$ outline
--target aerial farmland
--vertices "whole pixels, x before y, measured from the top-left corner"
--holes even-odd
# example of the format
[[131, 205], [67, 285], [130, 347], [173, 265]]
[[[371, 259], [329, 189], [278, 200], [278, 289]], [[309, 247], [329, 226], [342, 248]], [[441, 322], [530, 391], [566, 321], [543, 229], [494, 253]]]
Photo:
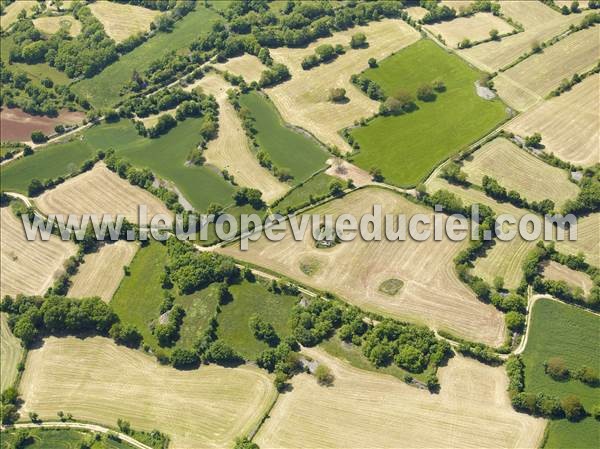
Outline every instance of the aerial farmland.
[[0, 449], [222, 449], [597, 448], [600, 440], [600, 89], [600, 1], [518, 0], [64, 0], [0, 0]]

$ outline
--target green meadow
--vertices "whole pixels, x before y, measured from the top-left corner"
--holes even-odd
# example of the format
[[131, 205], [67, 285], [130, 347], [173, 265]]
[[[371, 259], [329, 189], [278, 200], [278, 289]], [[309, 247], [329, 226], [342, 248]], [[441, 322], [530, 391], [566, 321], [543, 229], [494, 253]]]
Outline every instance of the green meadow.
[[191, 43], [204, 31], [209, 31], [211, 26], [219, 17], [214, 11], [198, 4], [195, 9], [178, 22], [171, 33], [158, 33], [146, 42], [120, 58], [97, 75], [74, 84], [71, 89], [79, 95], [85, 97], [95, 108], [101, 108], [113, 106], [121, 101], [120, 91], [122, 87], [129, 82], [134, 71], [141, 73], [148, 69], [153, 61], [163, 57], [172, 51], [186, 51]]
[[295, 207], [309, 202], [313, 198], [323, 197], [329, 193], [329, 186], [331, 182], [337, 178], [328, 175], [322, 172], [308, 180], [302, 185], [297, 187], [289, 192], [289, 193], [273, 208], [281, 213], [285, 213], [288, 207]]
[[219, 339], [236, 350], [246, 359], [255, 360], [261, 352], [269, 347], [266, 343], [256, 339], [249, 328], [248, 321], [250, 316], [255, 313], [259, 314], [266, 322], [272, 324], [277, 334], [281, 339], [291, 334], [291, 328], [289, 322], [292, 307], [297, 303], [297, 297], [269, 292], [261, 282], [252, 282], [243, 281], [242, 283], [230, 286], [229, 289], [233, 297], [232, 301], [222, 306], [218, 319], [219, 326], [217, 331]]
[[[131, 446], [122, 441], [117, 441], [106, 438], [101, 438], [92, 442], [91, 446], [86, 445], [92, 433], [71, 429], [26, 429], [31, 438], [30, 443], [25, 446], [18, 446], [30, 449], [72, 449], [86, 447], [90, 449], [131, 449]], [[3, 431], [0, 435], [1, 442], [0, 449], [11, 449], [15, 447], [13, 443], [15, 430]]]
[[[536, 302], [533, 308], [527, 345], [523, 355], [525, 366], [525, 391], [535, 393], [543, 392], [562, 398], [571, 394], [578, 396], [589, 414], [593, 406], [600, 403], [600, 389], [591, 387], [575, 379], [564, 381], [556, 381], [544, 372], [543, 362], [552, 357], [562, 357], [570, 370], [576, 370], [584, 365], [598, 370], [600, 366], [600, 352], [597, 345], [600, 340], [600, 318], [592, 313], [573, 306], [542, 298]], [[600, 423], [591, 417], [576, 423], [565, 420], [551, 421], [548, 430], [548, 438], [544, 448], [588, 448], [596, 447], [600, 438]]]
[[255, 92], [251, 92], [240, 97], [241, 106], [247, 108], [255, 121], [254, 125], [257, 131], [256, 139], [260, 146], [270, 157], [274, 164], [280, 168], [285, 168], [289, 170], [294, 178], [294, 183], [301, 182], [323, 167], [329, 155], [314, 139], [293, 130], [285, 124], [272, 103], [262, 94]]
[[130, 121], [122, 119], [119, 123], [95, 126], [81, 133], [81, 137], [65, 143], [53, 144], [39, 150], [32, 155], [9, 164], [1, 170], [2, 188], [7, 191], [14, 191], [26, 194], [29, 183], [35, 178], [43, 180], [60, 176], [67, 176], [77, 170], [85, 160], [93, 157], [98, 150], [114, 149], [116, 153], [138, 167], [147, 167], [160, 177], [173, 182], [193, 207], [199, 210], [205, 210], [209, 204], [215, 202], [225, 205], [231, 204], [234, 187], [223, 179], [221, 175], [208, 167], [200, 166], [187, 166], [185, 162], [190, 151], [195, 148], [199, 140], [198, 130], [202, 119], [190, 118], [179, 124], [167, 134], [153, 140], [139, 136]]
[[417, 110], [397, 116], [377, 116], [365, 126], [351, 130], [351, 134], [360, 146], [360, 152], [352, 158], [358, 166], [368, 170], [373, 167], [380, 168], [388, 183], [406, 187], [414, 186], [425, 178], [438, 164], [480, 138], [495, 128], [506, 118], [505, 105], [499, 100], [484, 100], [476, 94], [474, 83], [482, 74], [455, 55], [448, 53], [430, 40], [423, 39], [380, 62], [378, 67], [364, 71], [363, 76], [378, 83], [387, 96], [392, 96], [401, 89], [410, 92], [416, 97], [416, 91], [422, 84], [440, 80], [444, 82], [447, 91], [438, 94], [434, 102], [416, 101]]

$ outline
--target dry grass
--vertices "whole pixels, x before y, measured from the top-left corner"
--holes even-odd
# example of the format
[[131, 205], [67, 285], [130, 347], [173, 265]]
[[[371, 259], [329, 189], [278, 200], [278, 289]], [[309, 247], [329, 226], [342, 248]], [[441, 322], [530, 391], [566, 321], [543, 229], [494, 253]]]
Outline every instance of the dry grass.
[[123, 41], [130, 36], [139, 32], [148, 32], [151, 22], [162, 12], [138, 6], [111, 2], [100, 1], [88, 5], [92, 12], [102, 24], [107, 35], [113, 39], [118, 43]]
[[[502, 277], [506, 288], [516, 288], [522, 278], [522, 264], [529, 251], [534, 248], [536, 242], [530, 242], [519, 237], [505, 242], [497, 241], [493, 247], [487, 251], [486, 257], [478, 258], [471, 273], [482, 278], [491, 284], [496, 276]], [[508, 203], [499, 203], [488, 197], [481, 191], [459, 187], [448, 183], [444, 180], [439, 178], [432, 178], [427, 183], [427, 192], [432, 193], [440, 189], [445, 189], [460, 197], [465, 205], [469, 205], [477, 203], [489, 206], [498, 214], [510, 214], [518, 219], [529, 211], [514, 207]], [[516, 228], [516, 226], [506, 226], [505, 231]]]
[[468, 174], [468, 181], [481, 186], [483, 176], [488, 175], [498, 180], [500, 184], [508, 190], [516, 190], [529, 201], [540, 201], [547, 198], [553, 200], [558, 208], [569, 199], [573, 199], [577, 196], [579, 189], [574, 183], [570, 182], [566, 171], [552, 166], [542, 161], [526, 151], [521, 149], [507, 139], [498, 138], [485, 145], [473, 155], [473, 159], [465, 163], [463, 169]]
[[550, 260], [543, 268], [543, 277], [550, 280], [563, 281], [574, 286], [582, 289], [585, 295], [588, 295], [593, 286], [593, 280], [585, 273], [571, 269], [566, 266]]
[[[350, 302], [364, 308], [403, 319], [408, 319], [426, 324], [435, 328], [448, 328], [466, 338], [494, 345], [501, 343], [504, 336], [504, 326], [502, 315], [491, 306], [481, 303], [467, 287], [457, 278], [452, 260], [469, 242], [453, 242], [449, 240], [417, 242], [409, 238], [405, 242], [387, 240], [366, 242], [360, 238], [325, 249], [317, 248], [308, 228], [302, 241], [295, 241], [289, 231], [281, 242], [272, 242], [263, 237], [251, 244], [248, 251], [240, 251], [236, 244], [220, 250], [235, 257], [279, 272], [313, 287], [334, 292]], [[409, 217], [416, 213], [424, 213], [430, 216], [430, 211], [405, 199], [396, 193], [380, 188], [365, 188], [310, 211], [315, 213], [338, 215], [346, 213], [359, 217], [366, 213], [372, 213], [372, 205], [381, 205], [383, 213], [404, 213]], [[405, 284], [399, 295], [393, 298], [379, 291], [380, 283], [391, 278], [402, 280]], [[308, 275], [301, 268], [308, 262], [318, 268]]]
[[454, 357], [447, 366], [439, 371], [441, 391], [437, 396], [407, 385], [392, 377], [356, 369], [328, 355], [323, 350], [311, 348], [302, 351], [330, 368], [335, 378], [332, 388], [319, 386], [314, 377], [304, 373], [292, 378], [293, 391], [280, 395], [277, 403], [255, 439], [261, 448], [395, 448], [399, 447], [424, 448], [460, 447], [495, 448], [536, 448], [544, 432], [545, 421], [514, 412], [506, 392], [507, 380], [503, 367], [492, 368], [463, 357]]
[[260, 80], [261, 72], [267, 69], [257, 57], [246, 53], [240, 57], [230, 59], [224, 63], [214, 64], [215, 68], [228, 71], [236, 75], [242, 76], [247, 83]]
[[57, 32], [62, 28], [68, 30], [70, 36], [76, 36], [81, 33], [82, 24], [76, 19], [74, 17], [65, 15], [66, 16], [48, 17], [42, 17], [34, 19], [34, 25], [37, 29], [46, 34], [53, 34]]
[[[574, 0], [555, 0], [555, 4], [560, 7], [565, 6], [570, 7], [573, 1]], [[589, 0], [579, 0], [579, 5], [580, 9], [583, 9], [588, 8]]]
[[[421, 35], [401, 20], [383, 20], [366, 26], [355, 27], [349, 30], [337, 33], [331, 37], [321, 39], [305, 48], [299, 49], [282, 48], [272, 49], [271, 53], [274, 60], [286, 64], [292, 75], [292, 79], [266, 91], [286, 122], [305, 128], [325, 144], [335, 145], [345, 152], [350, 151], [350, 147], [338, 133], [342, 128], [352, 125], [356, 120], [369, 117], [379, 109], [379, 103], [370, 99], [350, 82], [350, 76], [366, 68], [368, 59], [372, 57], [380, 60], [418, 40]], [[308, 55], [313, 54], [316, 47], [323, 44], [341, 44], [348, 48], [351, 36], [362, 31], [367, 37], [370, 46], [365, 49], [349, 50], [334, 61], [306, 71], [301, 68], [301, 61]], [[328, 101], [329, 90], [334, 87], [341, 87], [346, 89], [349, 102], [336, 104]]]
[[472, 42], [480, 41], [490, 37], [489, 32], [493, 29], [498, 30], [499, 34], [504, 34], [512, 31], [514, 28], [502, 19], [489, 13], [478, 13], [468, 17], [460, 17], [453, 20], [425, 26], [425, 28], [432, 32], [435, 36], [441, 34], [447, 46], [455, 48], [463, 39], [467, 38]]
[[8, 326], [6, 314], [2, 313], [0, 315], [0, 391], [3, 391], [12, 385], [16, 379], [17, 375], [17, 366], [21, 359], [23, 352], [23, 350], [19, 340], [13, 335]]
[[131, 421], [132, 427], [145, 430], [160, 429], [172, 438], [171, 447], [176, 449], [191, 448], [220, 448], [232, 446], [235, 438], [250, 430], [273, 400], [275, 393], [270, 376], [254, 367], [243, 367], [231, 369], [214, 366], [203, 366], [197, 370], [179, 371], [167, 366], [161, 366], [150, 356], [115, 344], [109, 339], [98, 337], [84, 339], [51, 337], [45, 340], [43, 346], [30, 352], [21, 385], [21, 395], [24, 401], [22, 412], [26, 417], [28, 411], [35, 411], [44, 419], [56, 419], [56, 412], [60, 410], [71, 413], [76, 419], [114, 426], [118, 417]]
[[495, 78], [494, 83], [500, 97], [513, 107], [519, 110], [524, 110], [539, 101], [551, 91], [559, 85], [564, 78], [570, 78], [575, 73], [581, 73], [589, 69], [597, 62], [600, 51], [600, 41], [597, 28], [591, 27], [568, 36], [557, 43], [545, 49], [542, 53], [530, 57]]
[[118, 287], [124, 275], [123, 267], [129, 265], [138, 249], [138, 245], [132, 242], [120, 241], [102, 246], [99, 251], [85, 256], [84, 263], [80, 266], [76, 275], [71, 278], [72, 284], [67, 296], [82, 298], [86, 297], [97, 296], [106, 302], [110, 301], [114, 293]]
[[598, 143], [600, 139], [598, 106], [600, 102], [600, 75], [592, 75], [579, 84], [574, 86], [572, 90], [542, 103], [518, 117], [507, 126], [507, 130], [522, 136], [531, 135], [536, 132], [541, 132], [546, 152], [555, 154], [560, 158], [576, 164], [581, 164], [586, 166], [600, 163], [600, 151], [598, 151]]
[[467, 49], [459, 51], [460, 55], [477, 66], [488, 72], [493, 72], [513, 62], [521, 55], [530, 51], [533, 42], [541, 43], [567, 30], [570, 24], [578, 23], [582, 20], [582, 15], [571, 15], [565, 16], [557, 12], [540, 2], [527, 1], [501, 1], [501, 11], [507, 16], [524, 25], [525, 31], [505, 38], [498, 42], [494, 41], [486, 43]]
[[585, 256], [587, 262], [595, 266], [600, 266], [600, 213], [595, 213], [578, 220], [578, 234], [576, 242], [567, 240], [556, 243], [556, 247], [559, 251], [571, 254], [575, 254], [582, 252]]
[[282, 196], [292, 187], [276, 179], [268, 170], [261, 166], [249, 147], [248, 140], [237, 113], [228, 100], [226, 91], [232, 87], [219, 75], [212, 73], [194, 83], [194, 87], [199, 86], [207, 93], [214, 95], [219, 105], [219, 134], [217, 138], [209, 142], [207, 149], [204, 153], [207, 163], [216, 166], [221, 170], [226, 169], [235, 178], [235, 182], [240, 185], [259, 189], [263, 194], [262, 198], [268, 203]]
[[353, 164], [340, 158], [332, 158], [327, 161], [329, 168], [324, 172], [328, 175], [337, 177], [343, 180], [351, 180], [355, 186], [360, 187], [368, 184], [372, 182], [372, 178], [369, 173]]
[[421, 20], [428, 12], [428, 10], [422, 7], [418, 6], [411, 6], [413, 7], [406, 8], [406, 11], [409, 17], [410, 17], [414, 20]]
[[152, 114], [146, 117], [140, 118], [139, 119], [143, 123], [146, 128], [150, 128], [156, 125], [160, 116], [167, 114], [168, 114], [172, 115], [174, 119], [175, 117], [177, 107], [168, 110], [162, 111], [156, 114]]
[[58, 236], [51, 236], [48, 241], [42, 241], [38, 239], [34, 241], [29, 241], [25, 238], [22, 221], [16, 217], [8, 207], [2, 207], [0, 211], [0, 267], [0, 297], [7, 295], [13, 296], [19, 293], [30, 295], [36, 295], [43, 294], [53, 282], [63, 271], [63, 262], [76, 252], [76, 247], [73, 243], [62, 241]]
[[146, 205], [149, 219], [156, 214], [165, 214], [171, 218], [172, 214], [160, 200], [141, 188], [134, 186], [111, 171], [103, 163], [98, 163], [89, 171], [70, 179], [53, 189], [48, 190], [34, 201], [42, 213], [47, 214], [51, 213], [68, 215], [72, 214], [80, 216], [84, 214], [108, 214], [112, 216], [119, 214], [123, 215], [130, 223], [138, 223], [138, 205]]
[[22, 10], [26, 10], [28, 16], [32, 8], [36, 5], [36, 1], [16, 1], [8, 5], [4, 10], [4, 14], [0, 18], [0, 27], [5, 30], [13, 23], [17, 20], [19, 14]]

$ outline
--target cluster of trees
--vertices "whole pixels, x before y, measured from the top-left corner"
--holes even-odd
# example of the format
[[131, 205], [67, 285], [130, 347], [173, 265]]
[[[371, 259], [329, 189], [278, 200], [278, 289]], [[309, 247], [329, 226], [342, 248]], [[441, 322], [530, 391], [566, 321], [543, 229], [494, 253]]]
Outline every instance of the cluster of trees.
[[471, 184], [467, 181], [467, 174], [461, 170], [461, 165], [453, 161], [449, 161], [441, 170], [440, 173], [440, 177], [447, 180], [451, 184], [463, 185], [467, 185]]
[[262, 193], [260, 190], [251, 188], [243, 187], [238, 190], [233, 194], [233, 198], [237, 206], [242, 206], [248, 204], [250, 204], [254, 209], [258, 210], [263, 208], [265, 204], [262, 198]]
[[158, 342], [161, 347], [172, 347], [179, 339], [179, 331], [185, 315], [185, 311], [180, 305], [174, 305], [166, 312], [168, 315], [166, 323], [161, 323], [154, 325], [153, 332], [157, 338]]
[[[540, 241], [536, 246], [526, 257], [522, 265], [523, 275], [523, 284], [528, 284], [532, 285], [535, 291], [541, 293], [546, 293], [566, 302], [573, 303], [596, 310], [600, 308], [600, 270], [588, 264], [585, 260], [583, 254], [573, 255], [566, 255], [557, 252], [553, 242], [547, 245]], [[546, 260], [552, 260], [574, 270], [584, 272], [592, 278], [594, 285], [586, 299], [583, 290], [579, 287], [574, 287], [563, 281], [550, 280], [542, 278], [542, 262]]]
[[328, 99], [333, 102], [336, 103], [347, 101], [348, 99], [346, 96], [346, 90], [345, 88], [341, 88], [337, 87], [339, 88], [332, 88], [330, 89]]
[[344, 48], [340, 43], [334, 46], [329, 44], [322, 44], [315, 49], [315, 53], [306, 57], [302, 60], [301, 65], [304, 70], [309, 70], [323, 63], [326, 63], [332, 61], [337, 58], [337, 56], [346, 53]]
[[[17, 390], [13, 385], [2, 392], [0, 396], [0, 421], [2, 425], [10, 425], [16, 422], [20, 416], [18, 412], [19, 399]], [[28, 434], [24, 434], [15, 438], [16, 442], [21, 442], [22, 445], [27, 439]]]
[[0, 81], [2, 85], [2, 89], [0, 92], [0, 106], [5, 106], [9, 108], [19, 107], [25, 112], [35, 115], [45, 115], [51, 117], [57, 117], [61, 108], [69, 108], [74, 110], [80, 108], [80, 102], [78, 97], [72, 92], [68, 86], [60, 85], [56, 85], [48, 78], [43, 78], [40, 83], [33, 82], [25, 73], [19, 70], [12, 70], [5, 65], [4, 61], [0, 61]]
[[365, 34], [361, 32], [355, 34], [351, 37], [350, 46], [353, 50], [354, 49], [364, 48], [368, 46], [367, 38]]
[[481, 343], [463, 342], [457, 347], [457, 351], [464, 355], [475, 359], [483, 363], [493, 366], [497, 366], [502, 364], [502, 360], [493, 349], [486, 345]]
[[377, 101], [383, 101], [387, 98], [383, 90], [376, 82], [369, 79], [356, 74], [351, 75], [351, 82], [364, 92], [370, 98]]
[[277, 346], [280, 340], [274, 328], [271, 323], [266, 322], [261, 316], [255, 313], [250, 316], [248, 323], [249, 327], [255, 338], [262, 341], [266, 342], [270, 346]]
[[600, 378], [597, 370], [586, 366], [583, 366], [576, 370], [570, 370], [567, 366], [564, 359], [561, 357], [553, 357], [544, 362], [544, 369], [546, 374], [547, 374], [555, 380], [560, 381], [566, 381], [572, 378], [577, 379], [586, 384], [593, 387], [600, 385]]
[[485, 193], [489, 196], [500, 202], [508, 202], [517, 207], [530, 209], [541, 214], [551, 214], [554, 209], [555, 205], [553, 201], [549, 199], [545, 199], [538, 202], [536, 201], [530, 202], [523, 198], [521, 196], [517, 191], [513, 190], [507, 191], [505, 187], [501, 186], [497, 180], [485, 174], [482, 179], [482, 186]]
[[274, 63], [270, 68], [265, 70], [262, 72], [258, 83], [261, 88], [266, 87], [270, 87], [283, 82], [291, 78], [290, 72], [286, 66], [282, 64], [278, 63]]
[[226, 281], [230, 284], [239, 278], [240, 271], [231, 258], [208, 252], [199, 252], [188, 242], [182, 242], [173, 237], [167, 241], [168, 255], [168, 264], [166, 268], [166, 274], [170, 280], [178, 289], [183, 294], [188, 294], [205, 287], [214, 282], [221, 282]]
[[420, 0], [420, 6], [428, 10], [427, 14], [421, 19], [423, 23], [428, 24], [437, 22], [453, 20], [458, 15], [462, 17], [470, 16], [478, 12], [489, 12], [495, 15], [500, 15], [501, 13], [499, 4], [488, 0], [478, 0], [467, 6], [460, 6], [458, 14], [455, 9], [447, 6], [438, 4], [438, 0]]
[[573, 214], [581, 216], [600, 211], [600, 170], [590, 176], [584, 176], [579, 182], [580, 191], [575, 199], [567, 201], [563, 207], [563, 214]]
[[398, 115], [410, 112], [416, 109], [415, 98], [413, 94], [403, 89], [399, 89], [394, 95], [387, 98], [385, 100], [380, 106], [380, 113], [384, 115]]

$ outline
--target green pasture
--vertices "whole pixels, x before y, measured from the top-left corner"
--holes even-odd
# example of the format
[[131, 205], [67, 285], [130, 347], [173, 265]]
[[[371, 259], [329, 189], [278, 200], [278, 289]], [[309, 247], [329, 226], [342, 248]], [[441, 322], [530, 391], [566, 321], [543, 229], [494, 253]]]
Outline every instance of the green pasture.
[[286, 126], [273, 104], [263, 95], [257, 92], [251, 92], [240, 97], [241, 106], [247, 108], [255, 121], [254, 125], [257, 131], [256, 137], [260, 146], [270, 157], [274, 164], [280, 168], [287, 168], [294, 177], [294, 183], [301, 182], [323, 167], [329, 155], [315, 140], [293, 130]]
[[480, 98], [476, 93], [474, 83], [482, 74], [457, 56], [447, 52], [430, 40], [424, 39], [379, 62], [378, 68], [365, 70], [363, 76], [377, 82], [388, 96], [393, 96], [400, 88], [415, 95], [420, 84], [441, 80], [446, 84], [446, 91], [438, 94], [434, 102], [416, 101], [417, 110], [397, 116], [378, 116], [366, 125], [352, 130], [351, 134], [360, 146], [360, 151], [353, 159], [358, 166], [368, 170], [373, 167], [380, 168], [387, 182], [406, 187], [413, 186], [421, 181], [441, 162], [482, 137], [495, 128], [506, 118], [505, 105], [498, 99], [490, 101]]

